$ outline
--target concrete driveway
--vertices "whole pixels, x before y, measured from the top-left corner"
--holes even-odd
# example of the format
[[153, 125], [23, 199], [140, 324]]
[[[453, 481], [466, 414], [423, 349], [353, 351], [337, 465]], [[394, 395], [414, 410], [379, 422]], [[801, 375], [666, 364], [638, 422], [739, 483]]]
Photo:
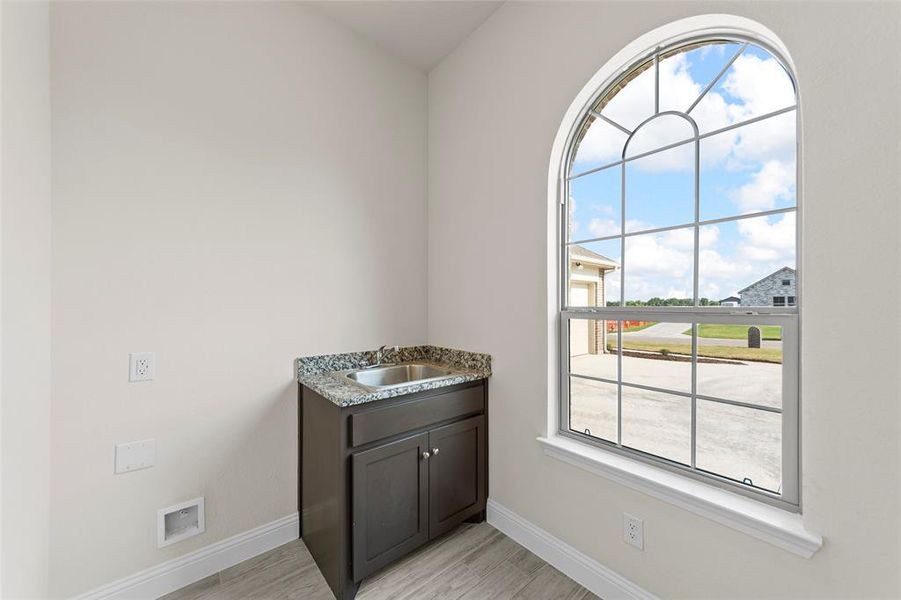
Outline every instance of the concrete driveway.
[[[781, 481], [781, 414], [701, 400], [697, 401], [697, 466], [734, 479], [750, 478], [755, 485], [777, 491]], [[690, 464], [691, 416], [691, 398], [623, 386], [623, 444], [685, 464]], [[776, 407], [781, 406], [781, 364], [746, 362], [738, 364], [699, 363], [697, 375], [698, 392], [705, 395]], [[577, 431], [589, 430], [593, 436], [616, 442], [617, 404], [617, 385], [571, 377], [571, 428]], [[691, 392], [691, 363], [623, 356], [623, 381], [683, 392]], [[617, 356], [613, 354], [587, 355], [571, 357], [572, 373], [617, 380]]]

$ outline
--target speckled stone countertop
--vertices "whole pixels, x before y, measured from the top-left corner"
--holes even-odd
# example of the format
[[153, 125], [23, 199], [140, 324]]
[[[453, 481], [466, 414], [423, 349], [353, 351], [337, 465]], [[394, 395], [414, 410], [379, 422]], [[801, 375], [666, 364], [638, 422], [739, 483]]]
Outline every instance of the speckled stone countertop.
[[334, 372], [360, 368], [372, 364], [374, 355], [372, 351], [302, 357], [295, 360], [298, 383], [306, 386], [341, 407], [350, 406], [427, 390], [445, 387], [489, 377], [491, 373], [491, 355], [431, 346], [402, 347], [386, 359], [386, 363], [424, 363], [445, 368], [454, 372], [453, 376], [435, 381], [429, 381], [381, 390], [371, 391]]

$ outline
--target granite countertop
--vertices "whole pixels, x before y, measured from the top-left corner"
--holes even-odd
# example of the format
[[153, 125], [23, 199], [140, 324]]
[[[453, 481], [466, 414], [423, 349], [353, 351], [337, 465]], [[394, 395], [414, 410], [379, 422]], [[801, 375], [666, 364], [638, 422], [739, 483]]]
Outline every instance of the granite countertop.
[[434, 381], [426, 381], [380, 390], [369, 390], [335, 373], [342, 371], [361, 368], [372, 364], [373, 356], [372, 351], [302, 357], [296, 359], [295, 364], [298, 382], [316, 392], [337, 405], [343, 407], [444, 387], [486, 378], [491, 375], [491, 355], [425, 345], [419, 346], [403, 347], [389, 357], [385, 364], [424, 363], [444, 368], [454, 372], [452, 376]]

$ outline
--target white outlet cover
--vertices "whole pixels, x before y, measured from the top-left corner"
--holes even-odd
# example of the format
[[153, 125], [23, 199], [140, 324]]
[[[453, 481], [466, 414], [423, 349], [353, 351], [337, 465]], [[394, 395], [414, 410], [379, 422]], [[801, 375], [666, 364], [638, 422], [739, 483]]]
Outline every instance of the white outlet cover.
[[156, 454], [155, 439], [146, 439], [117, 445], [115, 448], [115, 473], [120, 474], [153, 467], [155, 463]]
[[623, 540], [628, 544], [641, 550], [645, 549], [644, 548], [643, 521], [635, 516], [623, 512]]
[[154, 379], [155, 372], [155, 355], [151, 352], [142, 352], [138, 353], [129, 353], [129, 382], [149, 381]]

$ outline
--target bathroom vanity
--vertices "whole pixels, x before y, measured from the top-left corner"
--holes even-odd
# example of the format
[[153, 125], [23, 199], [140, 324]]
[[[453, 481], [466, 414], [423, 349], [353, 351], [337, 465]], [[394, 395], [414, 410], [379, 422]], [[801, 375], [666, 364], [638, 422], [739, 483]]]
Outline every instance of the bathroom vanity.
[[352, 599], [364, 578], [465, 521], [484, 521], [488, 487], [487, 448], [489, 356], [426, 346], [399, 349], [392, 360], [397, 366], [374, 367], [369, 352], [298, 359], [299, 403], [299, 505], [302, 538], [338, 600]]

